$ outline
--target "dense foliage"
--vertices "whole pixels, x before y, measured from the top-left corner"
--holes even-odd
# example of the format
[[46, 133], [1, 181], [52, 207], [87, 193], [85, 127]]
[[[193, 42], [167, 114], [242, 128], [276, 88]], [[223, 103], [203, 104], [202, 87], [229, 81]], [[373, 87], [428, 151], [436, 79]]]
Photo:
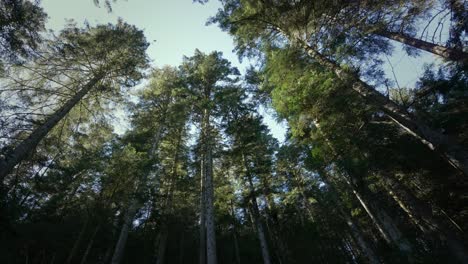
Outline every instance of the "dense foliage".
[[[243, 75], [219, 52], [204, 53], [197, 49], [192, 56], [184, 56], [181, 65], [149, 68], [148, 44], [142, 30], [121, 20], [114, 24], [80, 27], [74, 24], [67, 25], [59, 34], [40, 37], [46, 15], [37, 2], [8, 0], [0, 3], [0, 32], [2, 73], [0, 85], [0, 263], [192, 263], [207, 264], [226, 263], [468, 263], [468, 180], [468, 88], [466, 40], [467, 18], [466, 3], [455, 0], [428, 1], [220, 0], [222, 7], [210, 20], [233, 36], [239, 56], [254, 59], [258, 62]], [[405, 51], [413, 57], [428, 51], [444, 61], [428, 66], [414, 87], [401, 87], [387, 78], [382, 59], [395, 53], [394, 45], [405, 45]], [[262, 115], [267, 110], [289, 126], [285, 140], [281, 142], [273, 136]], [[435, 37], [440, 31], [432, 23], [444, 24], [450, 29], [445, 39]], [[127, 117], [125, 124], [115, 122], [118, 115]], [[111, 1], [100, 1], [110, 8]]]

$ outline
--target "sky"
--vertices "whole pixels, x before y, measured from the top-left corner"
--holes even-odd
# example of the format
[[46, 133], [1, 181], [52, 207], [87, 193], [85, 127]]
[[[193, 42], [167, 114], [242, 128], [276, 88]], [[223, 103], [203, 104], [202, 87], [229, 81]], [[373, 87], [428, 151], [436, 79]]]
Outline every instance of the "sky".
[[[93, 0], [42, 0], [42, 5], [49, 16], [47, 28], [58, 32], [64, 27], [68, 20], [73, 19], [78, 25], [82, 25], [86, 22], [92, 25], [100, 23], [115, 23], [119, 17], [128, 23], [136, 25], [139, 29], [143, 29], [147, 39], [151, 44], [148, 49], [148, 54], [152, 61], [152, 65], [159, 67], [165, 65], [178, 66], [182, 61], [183, 56], [191, 56], [197, 48], [203, 52], [219, 51], [223, 52], [225, 58], [231, 61], [232, 65], [238, 67], [242, 73], [249, 64], [248, 60], [241, 63], [233, 50], [234, 46], [232, 38], [226, 32], [222, 32], [216, 25], [205, 26], [206, 22], [209, 17], [215, 14], [220, 5], [216, 0], [209, 1], [206, 5], [195, 4], [190, 0], [119, 0], [112, 5], [112, 13], [107, 12], [106, 8], [95, 6]], [[424, 63], [434, 62], [434, 57], [424, 52], [418, 58], [410, 57], [397, 45], [393, 56], [389, 57], [383, 68], [389, 77], [393, 80], [391, 65], [398, 79], [398, 84], [402, 87], [413, 87], [418, 78], [422, 74]], [[269, 127], [274, 137], [283, 142], [286, 130], [286, 125], [275, 121], [271, 114], [261, 110], [265, 122]], [[123, 131], [124, 124], [116, 129]]]

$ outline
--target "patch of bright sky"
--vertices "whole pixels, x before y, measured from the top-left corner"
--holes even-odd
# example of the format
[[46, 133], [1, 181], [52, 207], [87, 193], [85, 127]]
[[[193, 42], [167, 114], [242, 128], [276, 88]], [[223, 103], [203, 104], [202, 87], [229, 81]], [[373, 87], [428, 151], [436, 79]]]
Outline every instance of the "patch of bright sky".
[[[215, 25], [205, 26], [206, 22], [209, 17], [215, 14], [220, 5], [216, 0], [209, 1], [206, 5], [193, 4], [191, 0], [120, 0], [113, 4], [113, 12], [109, 14], [104, 7], [99, 8], [94, 5], [93, 0], [42, 0], [42, 5], [49, 16], [47, 28], [58, 32], [63, 28], [69, 18], [81, 25], [87, 22], [92, 25], [100, 23], [115, 23], [119, 17], [125, 21], [144, 30], [147, 39], [151, 44], [148, 50], [148, 54], [154, 66], [170, 65], [175, 66], [179, 65], [182, 61], [183, 56], [191, 56], [197, 48], [202, 51], [208, 53], [215, 50], [223, 52], [225, 58], [231, 61], [232, 65], [238, 67], [242, 73], [250, 62], [240, 63], [236, 54], [232, 51], [234, 47], [232, 39], [227, 33], [223, 32]], [[399, 45], [394, 55], [389, 58], [401, 87], [414, 87], [415, 82], [422, 73], [424, 63], [434, 62], [434, 57], [426, 53], [421, 56], [414, 58], [408, 57]], [[259, 109], [272, 133], [279, 141], [283, 142], [286, 130], [286, 124], [276, 122], [270, 111]], [[392, 74], [390, 64], [385, 62], [384, 69], [392, 80]], [[125, 122], [121, 122], [120, 126], [116, 126], [116, 131], [122, 133], [126, 128]]]

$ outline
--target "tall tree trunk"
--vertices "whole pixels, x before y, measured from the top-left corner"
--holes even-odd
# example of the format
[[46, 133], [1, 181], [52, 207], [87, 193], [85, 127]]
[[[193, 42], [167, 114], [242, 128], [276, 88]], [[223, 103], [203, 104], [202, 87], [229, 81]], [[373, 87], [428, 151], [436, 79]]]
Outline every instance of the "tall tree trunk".
[[184, 258], [185, 239], [185, 233], [183, 229], [181, 231], [181, 236], [179, 248], [179, 264], [183, 264]]
[[166, 194], [166, 199], [162, 209], [162, 213], [163, 217], [161, 220], [163, 222], [160, 233], [159, 238], [159, 243], [157, 253], [157, 264], [164, 264], [166, 250], [169, 231], [168, 220], [167, 215], [172, 213], [174, 192], [176, 180], [178, 175], [177, 169], [178, 165], [179, 158], [179, 154], [182, 138], [183, 128], [178, 130], [178, 136], [175, 150], [173, 158], [173, 164], [171, 170], [171, 175], [169, 181], [170, 182]]
[[89, 221], [89, 216], [87, 216], [85, 222], [82, 227], [78, 236], [70, 252], [66, 262], [68, 264], [72, 263], [72, 261], [76, 253], [83, 238], [85, 232], [87, 228]]
[[[343, 174], [341, 177], [346, 183], [346, 185], [350, 191], [354, 194], [356, 198], [369, 216], [380, 233], [387, 243], [391, 244], [392, 243], [396, 245], [402, 253], [406, 254], [410, 263], [414, 261], [411, 257], [412, 248], [408, 240], [404, 238], [402, 234], [395, 223], [382, 208], [378, 206], [369, 199], [364, 199], [360, 192], [359, 192], [357, 188], [348, 178], [348, 176]], [[317, 128], [319, 132], [325, 139], [328, 145], [336, 158], [340, 158], [341, 156], [335, 149], [331, 142], [330, 142], [321, 129], [321, 127], [317, 120], [314, 120], [314, 123]], [[320, 174], [329, 179], [328, 173], [321, 169]]]
[[365, 199], [357, 189], [346, 179], [345, 179], [348, 185], [351, 189], [353, 193], [361, 205], [365, 210], [387, 243], [396, 245], [401, 252], [408, 256], [408, 261], [413, 262], [412, 258], [410, 258], [412, 250], [410, 244], [406, 238], [405, 239], [395, 223], [381, 207], [377, 205], [369, 199]]
[[266, 206], [266, 227], [275, 248], [276, 248], [275, 253], [278, 263], [281, 264], [287, 259], [286, 255], [287, 251], [286, 247], [281, 236], [280, 230], [277, 230], [280, 228], [280, 224], [277, 220], [278, 216], [276, 212], [274, 203], [269, 191], [270, 185], [268, 181], [263, 177], [261, 180], [263, 195]]
[[125, 214], [123, 223], [121, 229], [118, 241], [117, 242], [111, 262], [113, 264], [118, 264], [120, 263], [123, 256], [124, 251], [128, 236], [129, 231], [133, 221], [133, 219], [137, 210], [138, 204], [137, 200], [133, 198], [132, 198], [129, 206], [126, 213]]
[[233, 219], [233, 237], [235, 256], [236, 260], [236, 264], [240, 264], [241, 263], [239, 246], [238, 239], [237, 226], [235, 214], [234, 209], [234, 204], [232, 200], [231, 201], [231, 216]]
[[319, 173], [323, 182], [324, 182], [328, 185], [333, 196], [333, 200], [337, 207], [338, 212], [344, 219], [350, 230], [355, 241], [359, 246], [361, 250], [366, 256], [371, 264], [376, 264], [380, 263], [380, 262], [372, 249], [363, 237], [362, 232], [358, 226], [354, 222], [351, 216], [345, 212], [345, 210], [340, 202], [337, 192], [329, 177], [327, 173], [321, 170]]
[[349, 215], [343, 212], [340, 212], [345, 219], [346, 223], [350, 229], [351, 232], [356, 242], [359, 246], [368, 259], [371, 264], [376, 264], [380, 263], [380, 262], [375, 254], [363, 237], [362, 234], [361, 230], [357, 226]]
[[202, 132], [204, 139], [204, 149], [205, 167], [203, 171], [205, 178], [206, 183], [205, 185], [206, 219], [205, 218], [206, 230], [206, 244], [207, 264], [217, 264], [216, 239], [215, 227], [214, 206], [214, 197], [213, 174], [213, 168], [212, 145], [211, 133], [210, 116], [208, 109], [204, 109], [202, 120], [203, 123], [202, 128]]
[[70, 111], [100, 80], [101, 76], [95, 77], [90, 80], [70, 99], [61, 107], [50, 116], [45, 122], [45, 123], [38, 127], [24, 140], [9, 153], [1, 153], [4, 155], [0, 159], [0, 183], [13, 170], [16, 165], [27, 157], [36, 147], [40, 142]]
[[397, 32], [393, 32], [385, 30], [375, 32], [375, 34], [395, 41], [396, 41], [415, 48], [423, 50], [444, 58], [451, 61], [455, 61], [468, 62], [468, 53], [464, 52], [461, 50], [446, 47], [438, 45], [412, 37], [402, 33]]
[[252, 176], [251, 176], [246, 162], [245, 157], [243, 157], [246, 174], [248, 181], [248, 185], [250, 190], [251, 204], [251, 213], [253, 220], [255, 226], [257, 230], [257, 233], [261, 248], [262, 255], [264, 264], [271, 264], [270, 254], [267, 241], [262, 223], [260, 219], [260, 215], [255, 193], [255, 188], [252, 181]]
[[93, 246], [95, 237], [100, 228], [100, 225], [97, 225], [92, 234], [89, 241], [85, 251], [81, 260], [80, 264], [86, 264], [87, 258], [92, 247]]
[[205, 171], [204, 159], [205, 159], [203, 154], [202, 154], [200, 170], [200, 182], [201, 188], [200, 186], [201, 191], [200, 204], [200, 223], [199, 246], [199, 264], [206, 264], [206, 226], [205, 222], [206, 214], [206, 205], [205, 192], [206, 194], [205, 187], [205, 176], [204, 169]]
[[377, 91], [354, 74], [347, 72], [333, 61], [330, 60], [315, 50], [302, 40], [298, 40], [309, 56], [314, 59], [324, 67], [332, 71], [342, 80], [352, 84], [352, 89], [366, 99], [368, 103], [380, 109], [397, 124], [404, 130], [416, 138], [422, 143], [437, 153], [452, 166], [466, 176], [468, 176], [468, 152], [459, 145], [452, 141], [446, 136], [438, 132], [433, 130], [425, 124], [417, 119], [401, 107]]
[[158, 250], [156, 264], [163, 264], [165, 260], [165, 255], [167, 246], [168, 234], [168, 226], [165, 224], [162, 228], [161, 233], [160, 231]]
[[436, 216], [433, 215], [431, 206], [421, 201], [410, 193], [406, 188], [390, 175], [382, 175], [384, 185], [389, 194], [406, 213], [410, 219], [421, 232], [430, 238], [435, 238], [443, 244], [446, 244], [452, 255], [458, 259], [460, 263], [468, 263], [468, 254], [467, 250], [457, 234], [451, 228], [447, 227], [443, 221]]

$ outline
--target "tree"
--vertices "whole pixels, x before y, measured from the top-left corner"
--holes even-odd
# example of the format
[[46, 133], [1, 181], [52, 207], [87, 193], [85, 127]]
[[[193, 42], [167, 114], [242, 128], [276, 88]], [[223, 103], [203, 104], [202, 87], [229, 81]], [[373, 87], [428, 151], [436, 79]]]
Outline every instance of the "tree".
[[0, 179], [4, 179], [13, 169], [16, 165], [27, 157], [39, 143], [71, 110], [77, 104], [90, 92], [96, 95], [118, 93], [122, 87], [130, 87], [143, 77], [141, 72], [147, 65], [147, 58], [145, 52], [148, 45], [142, 32], [134, 27], [120, 21], [117, 25], [103, 25], [93, 28], [79, 29], [75, 27], [66, 28], [55, 40], [50, 41], [48, 49], [33, 66], [24, 66], [33, 76], [37, 74], [45, 79], [45, 85], [56, 89], [56, 84], [61, 88], [70, 89], [72, 92], [63, 104], [57, 109], [46, 117], [28, 136], [16, 146], [8, 146], [9, 151], [4, 148], [0, 162]]
[[230, 66], [230, 64], [226, 59], [222, 58], [222, 53], [218, 52], [214, 52], [207, 55], [196, 50], [194, 56], [190, 57], [185, 57], [180, 69], [184, 80], [194, 99], [194, 110], [197, 115], [197, 120], [200, 125], [200, 141], [201, 149], [200, 153], [202, 190], [202, 198], [201, 207], [206, 207], [206, 216], [204, 217], [205, 223], [199, 224], [203, 227], [206, 224], [206, 245], [207, 263], [212, 264], [217, 263], [216, 250], [216, 243], [214, 211], [214, 204], [213, 167], [213, 127], [211, 119], [215, 109], [215, 106], [222, 103], [213, 101], [217, 93], [227, 86], [234, 84], [236, 80], [231, 78], [234, 75], [239, 75], [238, 70]]
[[11, 0], [5, 0], [0, 3], [0, 56], [2, 67], [4, 63], [16, 63], [21, 62], [31, 57], [42, 41], [40, 34], [45, 28], [44, 26], [47, 16], [43, 10], [39, 5], [39, 1]]
[[[223, 1], [224, 8], [211, 20], [220, 24], [221, 28], [230, 32], [235, 38], [237, 48], [241, 54], [255, 50], [262, 50], [262, 47], [275, 46], [284, 46], [289, 44], [284, 40], [288, 40], [290, 45], [298, 48], [315, 62], [317, 66], [335, 74], [338, 79], [344, 82], [352, 83], [348, 87], [365, 99], [369, 105], [377, 108], [394, 121], [396, 125], [416, 138], [422, 143], [437, 153], [461, 173], [468, 175], [468, 156], [465, 149], [445, 135], [431, 128], [412, 114], [374, 89], [371, 85], [362, 80], [358, 72], [345, 66], [340, 66], [341, 61], [352, 65], [354, 61], [358, 61], [368, 54], [377, 54], [386, 50], [385, 44], [377, 42], [357, 41], [351, 41], [347, 39], [333, 38], [331, 42], [329, 40], [331, 35], [335, 33], [335, 28], [324, 28], [323, 32], [315, 30], [321, 30], [321, 19], [331, 20], [329, 17], [309, 17], [314, 9], [304, 8], [305, 1], [294, 4], [289, 2], [253, 1], [248, 0], [244, 1]], [[323, 14], [323, 10], [327, 5], [316, 6], [318, 14]], [[341, 53], [334, 52], [338, 49], [345, 51]]]

